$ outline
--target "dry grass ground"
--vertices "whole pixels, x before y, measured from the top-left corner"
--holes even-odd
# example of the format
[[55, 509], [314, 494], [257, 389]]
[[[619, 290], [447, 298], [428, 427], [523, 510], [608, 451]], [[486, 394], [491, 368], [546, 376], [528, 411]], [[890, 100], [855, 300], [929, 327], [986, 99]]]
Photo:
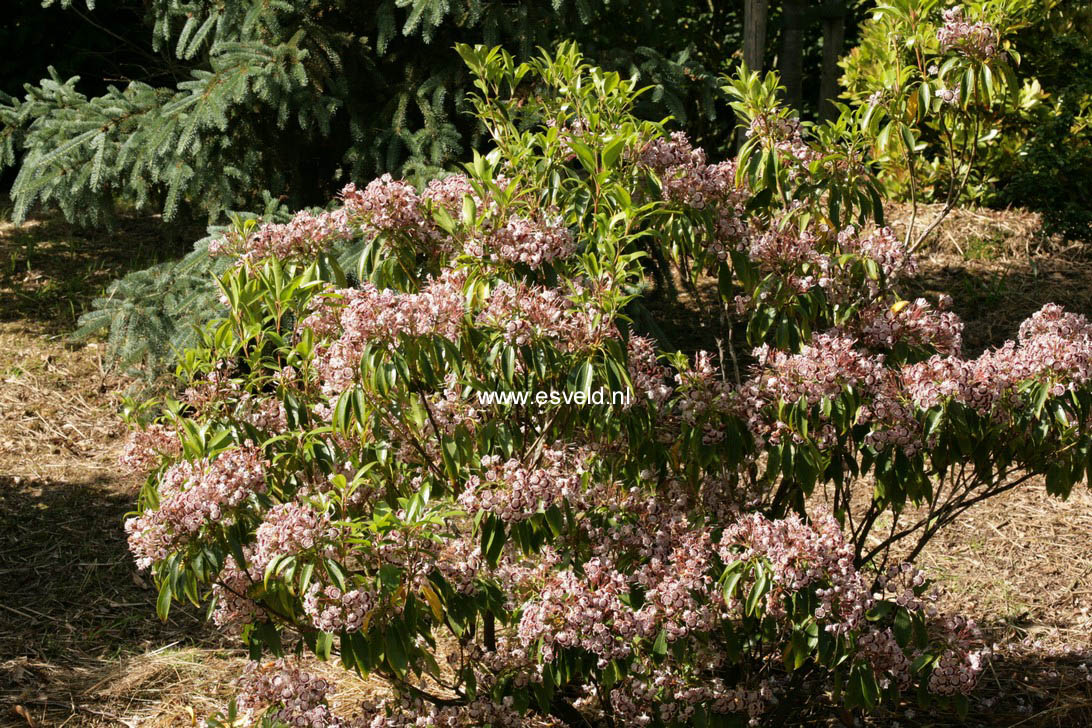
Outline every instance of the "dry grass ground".
[[[155, 593], [134, 569], [126, 551], [121, 525], [135, 498], [138, 482], [117, 472], [114, 463], [123, 432], [116, 418], [116, 392], [126, 384], [103, 370], [97, 345], [71, 346], [63, 337], [85, 305], [116, 275], [181, 251], [160, 248], [155, 220], [127, 221], [115, 234], [86, 235], [55, 222], [38, 222], [22, 229], [0, 224], [0, 726], [190, 726], [224, 704], [244, 660], [236, 644], [207, 628], [197, 611], [176, 607], [165, 625], [154, 618]], [[1092, 687], [1086, 667], [1092, 662], [1092, 552], [1087, 541], [1092, 525], [1092, 497], [1082, 488], [1065, 504], [1047, 497], [1038, 484], [979, 506], [937, 539], [922, 562], [945, 589], [951, 607], [977, 618], [998, 650], [966, 724], [996, 726], [1092, 726]], [[913, 286], [917, 292], [948, 291], [967, 322], [968, 349], [980, 349], [1013, 334], [1020, 319], [1053, 299], [1081, 312], [1092, 313], [1092, 266], [1084, 251], [1041, 238], [1033, 215], [961, 211], [945, 226]], [[884, 718], [878, 725], [960, 725], [954, 716], [902, 713]], [[373, 686], [349, 683], [349, 699]], [[691, 326], [692, 339], [701, 340], [707, 332]]]
[[161, 712], [160, 703], [185, 694], [185, 676], [213, 674], [219, 642], [192, 611], [177, 610], [166, 625], [147, 619], [155, 594], [133, 569], [125, 547], [121, 521], [132, 505], [137, 483], [119, 475], [114, 461], [123, 432], [117, 421], [115, 394], [125, 383], [103, 371], [98, 344], [71, 346], [63, 338], [85, 306], [112, 279], [129, 268], [178, 252], [157, 247], [155, 220], [126, 221], [114, 234], [86, 235], [57, 222], [36, 222], [19, 229], [5, 223], [0, 229], [0, 460], [0, 725], [118, 724]]

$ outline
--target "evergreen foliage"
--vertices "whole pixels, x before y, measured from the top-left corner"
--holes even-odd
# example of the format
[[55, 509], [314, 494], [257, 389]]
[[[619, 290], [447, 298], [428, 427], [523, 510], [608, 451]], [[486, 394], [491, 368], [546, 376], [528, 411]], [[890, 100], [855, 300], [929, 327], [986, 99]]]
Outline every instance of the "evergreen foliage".
[[[654, 87], [645, 104], [647, 114], [688, 120], [699, 108], [708, 122], [702, 142], [728, 139], [732, 119], [717, 121], [713, 101], [715, 77], [729, 54], [722, 49], [738, 10], [689, 0], [669, 2], [562, 0], [495, 3], [480, 0], [260, 1], [221, 3], [204, 0], [154, 0], [146, 5], [145, 22], [150, 28], [150, 50], [161, 62], [141, 77], [92, 97], [78, 75], [66, 78], [54, 69], [37, 85], [27, 85], [23, 99], [0, 95], [0, 166], [19, 166], [12, 190], [15, 220], [22, 220], [37, 202], [59, 208], [68, 220], [90, 224], [108, 223], [114, 201], [125, 198], [140, 208], [159, 207], [168, 220], [187, 208], [220, 222], [225, 211], [256, 206], [266, 191], [297, 207], [320, 203], [345, 182], [386, 171], [425, 179], [466, 154], [480, 133], [464, 105], [469, 79], [452, 50], [456, 42], [504, 43], [525, 55], [565, 38], [579, 39], [598, 63], [633, 74]], [[72, 0], [61, 0], [61, 5], [77, 10]], [[701, 41], [708, 56], [696, 52]]]
[[221, 272], [224, 265], [207, 255], [207, 246], [219, 229], [210, 228], [210, 236], [198, 241], [194, 250], [180, 260], [166, 262], [131, 273], [111, 284], [103, 296], [93, 301], [93, 309], [80, 318], [80, 328], [73, 334], [77, 338], [83, 338], [103, 330], [109, 330], [106, 342], [108, 359], [125, 368], [147, 365], [145, 372], [152, 376], [174, 360], [176, 353], [195, 344], [195, 329], [219, 313], [214, 286], [209, 284], [209, 276]]
[[[491, 3], [478, 0], [256, 1], [226, 3], [155, 0], [143, 8], [133, 5], [150, 31], [145, 73], [136, 78], [130, 65], [117, 74], [132, 79], [123, 87], [56, 71], [17, 98], [0, 91], [0, 166], [19, 169], [11, 190], [17, 222], [39, 204], [58, 208], [69, 221], [109, 225], [118, 199], [141, 209], [160, 209], [165, 219], [198, 213], [219, 224], [230, 210], [268, 208], [274, 202], [294, 208], [323, 203], [346, 182], [388, 171], [421, 183], [470, 153], [482, 133], [465, 102], [471, 79], [452, 48], [456, 42], [473, 41], [509, 45], [525, 57], [566, 37], [580, 38], [589, 57], [651, 86], [637, 111], [647, 118], [675, 117], [709, 148], [720, 149], [730, 143], [734, 117], [716, 112], [717, 76], [739, 46], [738, 8], [688, 0], [648, 3], [637, 0], [562, 0]], [[183, 261], [166, 263], [116, 281], [81, 321], [78, 337], [109, 329], [109, 350], [116, 363], [158, 373], [192, 340], [192, 329], [218, 309], [205, 240]], [[94, 17], [104, 12], [88, 0], [86, 12], [71, 0], [60, 0], [64, 9]]]
[[[226, 271], [225, 261], [208, 255], [209, 244], [222, 236], [231, 226], [211, 225], [206, 236], [196, 242], [192, 251], [181, 259], [168, 261], [129, 274], [111, 283], [101, 297], [94, 300], [90, 311], [81, 316], [74, 338], [82, 340], [105, 330], [108, 361], [148, 380], [166, 372], [179, 353], [196, 344], [199, 328], [224, 312], [213, 277]], [[262, 213], [233, 212], [231, 224], [235, 225], [244, 219], [257, 218], [273, 223], [285, 221], [291, 217], [279, 200], [266, 196]]]
[[1046, 232], [1080, 240], [1092, 240], [1092, 212], [1088, 204], [1092, 191], [1092, 51], [1087, 40], [1092, 34], [1092, 5], [1078, 0], [1039, 0], [1015, 39], [1021, 51], [1027, 75], [1036, 80], [1041, 88], [1041, 98], [1009, 133], [1021, 142], [1008, 167], [1001, 169], [996, 204], [1024, 206], [1042, 212]]

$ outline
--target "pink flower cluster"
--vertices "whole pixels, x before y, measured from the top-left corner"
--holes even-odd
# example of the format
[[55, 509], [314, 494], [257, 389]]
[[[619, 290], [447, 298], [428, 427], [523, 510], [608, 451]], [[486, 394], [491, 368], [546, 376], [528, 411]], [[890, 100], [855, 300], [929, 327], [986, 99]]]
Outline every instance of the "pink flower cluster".
[[239, 419], [252, 425], [259, 430], [272, 434], [282, 434], [288, 430], [287, 415], [283, 402], [278, 397], [258, 397], [246, 392], [239, 400], [237, 415]]
[[957, 6], [943, 11], [944, 24], [937, 32], [937, 38], [944, 52], [954, 50], [963, 55], [979, 60], [988, 60], [998, 54], [998, 34], [994, 27], [982, 21], [969, 23], [964, 17], [962, 8]]
[[747, 235], [744, 205], [746, 198], [745, 190], [736, 183], [736, 165], [734, 159], [710, 165], [703, 150], [692, 146], [684, 132], [673, 132], [669, 140], [657, 139], [649, 143], [641, 152], [641, 161], [656, 172], [661, 179], [663, 197], [671, 202], [697, 210], [712, 209], [715, 215], [715, 234], [709, 243], [711, 251], [722, 261], [727, 260], [730, 250], [740, 245]]
[[696, 168], [706, 164], [706, 155], [701, 148], [694, 149], [684, 131], [672, 132], [669, 139], [658, 138], [648, 143], [640, 152], [640, 162], [657, 171], [663, 172], [673, 168]]
[[867, 661], [880, 679], [881, 685], [885, 687], [892, 678], [901, 690], [909, 688], [911, 681], [911, 664], [904, 651], [898, 644], [890, 628], [879, 629], [871, 628], [863, 632], [857, 639], [857, 647], [859, 656]]
[[635, 335], [630, 337], [627, 343], [627, 369], [636, 396], [647, 400], [655, 405], [661, 405], [671, 397], [672, 389], [668, 383], [670, 375], [669, 370], [659, 362], [656, 351], [656, 343], [653, 339]]
[[1019, 328], [1018, 337], [1021, 342], [1027, 342], [1041, 336], [1055, 336], [1068, 341], [1078, 341], [1092, 336], [1092, 329], [1087, 318], [1083, 315], [1066, 312], [1060, 305], [1050, 303], [1045, 305], [1022, 323]]
[[912, 611], [923, 610], [930, 616], [935, 616], [937, 612], [934, 604], [937, 598], [936, 592], [920, 597], [918, 593], [926, 582], [925, 574], [911, 564], [905, 563], [889, 566], [884, 574], [881, 574], [877, 580], [879, 588], [885, 597], [894, 596], [895, 603]]
[[495, 728], [562, 728], [562, 724], [555, 719], [530, 713], [522, 714], [514, 708], [514, 700], [509, 696], [499, 702], [492, 700], [486, 690], [482, 690], [477, 698], [464, 705], [439, 705], [417, 698], [385, 699], [376, 703], [364, 705], [361, 713], [346, 724], [346, 728], [479, 728], [486, 725]]
[[338, 242], [351, 239], [355, 232], [343, 208], [316, 214], [301, 210], [286, 224], [269, 223], [259, 226], [244, 239], [239, 233], [232, 231], [210, 243], [208, 251], [211, 256], [234, 254], [242, 261], [256, 261], [268, 258], [288, 259], [308, 261], [325, 252]]
[[798, 232], [794, 227], [787, 230], [769, 230], [751, 237], [748, 253], [751, 260], [769, 267], [776, 268], [819, 262], [819, 255], [817, 250], [818, 238], [810, 231]]
[[651, 623], [662, 629], [668, 642], [672, 643], [689, 635], [712, 630], [720, 616], [720, 606], [714, 598], [715, 582], [711, 575], [715, 551], [709, 529], [696, 527], [684, 518], [669, 516], [647, 529], [638, 544], [633, 544], [644, 562], [633, 572], [632, 580], [645, 589], [645, 604], [634, 616], [641, 625]]
[[[747, 712], [752, 718], [762, 713], [771, 694], [728, 685], [704, 671], [718, 672], [726, 657], [714, 643], [704, 648], [703, 635], [715, 630], [717, 621], [726, 617], [712, 573], [716, 552], [709, 528], [698, 527], [687, 518], [685, 496], [673, 503], [662, 503], [632, 490], [620, 493], [604, 487], [588, 494], [588, 500], [613, 515], [611, 526], [588, 528], [586, 537], [592, 545], [592, 556], [581, 569], [557, 571], [556, 558], [543, 577], [530, 578], [533, 597], [524, 605], [517, 637], [527, 650], [542, 646], [541, 659], [554, 660], [562, 649], [583, 650], [596, 656], [601, 667], [610, 659], [633, 658], [629, 676], [615, 686], [609, 698], [621, 725], [647, 725], [657, 713], [664, 720], [687, 721], [701, 704], [718, 713]], [[654, 661], [650, 647], [661, 631], [670, 644], [694, 636], [685, 647], [698, 650], [695, 659], [703, 671], [678, 673], [671, 657], [666, 662]], [[626, 604], [626, 597], [638, 586], [645, 599], [639, 609]], [[593, 706], [594, 693], [576, 701]], [[621, 568], [622, 559], [635, 565]]]
[[931, 349], [942, 355], [958, 356], [962, 349], [963, 322], [954, 312], [936, 310], [922, 297], [900, 307], [890, 306], [883, 302], [878, 302], [862, 310], [854, 327], [858, 331], [861, 342], [867, 346], [880, 349], [890, 349], [900, 343], [923, 349]]
[[840, 394], [844, 387], [858, 385], [873, 386], [886, 376], [883, 355], [868, 355], [857, 348], [855, 340], [835, 333], [814, 334], [809, 344], [802, 346], [798, 354], [791, 354], [764, 346], [757, 348], [754, 353], [760, 368], [750, 386], [744, 389], [758, 402], [782, 401], [792, 403], [802, 399], [811, 406], [824, 398], [832, 398]]
[[[804, 293], [817, 286], [825, 290], [828, 299], [835, 301], [857, 302], [862, 296], [860, 281], [839, 265], [838, 254], [853, 253], [874, 260], [888, 283], [895, 278], [911, 274], [916, 270], [916, 263], [889, 228], [881, 228], [866, 235], [859, 235], [857, 229], [850, 225], [836, 236], [824, 228], [799, 231], [795, 228], [755, 230], [737, 247], [746, 252], [749, 259], [767, 271], [776, 271], [787, 285], [797, 293]], [[871, 279], [865, 281], [868, 295], [877, 298], [882, 283]], [[743, 314], [752, 302], [747, 297], [736, 297], [737, 313]]]
[[388, 289], [382, 290], [367, 282], [361, 288], [339, 292], [341, 300], [336, 302], [335, 297], [324, 297], [324, 305], [332, 308], [327, 310], [321, 308], [301, 323], [305, 327], [315, 327], [324, 333], [334, 328], [332, 321], [336, 317], [340, 331], [339, 338], [318, 354], [317, 365], [323, 391], [328, 395], [336, 395], [348, 388], [355, 379], [364, 348], [371, 344], [383, 343], [393, 347], [401, 337], [437, 336], [455, 340], [466, 315], [466, 305], [463, 289], [466, 274], [448, 268], [437, 278], [428, 280], [418, 293], [402, 293]]
[[1059, 306], [1049, 304], [1021, 325], [1019, 342], [1011, 341], [972, 360], [935, 356], [926, 361], [903, 368], [902, 375], [906, 392], [918, 407], [928, 409], [951, 397], [983, 414], [990, 412], [997, 404], [1014, 396], [1017, 385], [1026, 380], [1038, 379], [1051, 385], [1050, 394], [1060, 396], [1071, 389], [1086, 384], [1092, 376], [1092, 327], [1083, 316], [1065, 313]]
[[182, 449], [177, 432], [160, 424], [153, 424], [142, 430], [132, 430], [118, 459], [119, 465], [133, 473], [147, 473], [160, 465], [165, 457], [173, 459], [181, 455]]
[[757, 136], [763, 141], [764, 145], [777, 151], [783, 162], [789, 162], [788, 172], [790, 180], [807, 173], [808, 166], [822, 157], [821, 153], [810, 147], [803, 136], [803, 128], [799, 118], [789, 118], [773, 115], [762, 114], [754, 117], [750, 123], [747, 132], [748, 137]]
[[[753, 374], [743, 385], [739, 393], [739, 409], [745, 414], [750, 431], [774, 445], [788, 435], [795, 442], [803, 442], [803, 436], [773, 416], [768, 405], [781, 402], [789, 404], [801, 401], [810, 406], [838, 396], [848, 387], [854, 387], [861, 398], [857, 421], [872, 427], [863, 442], [876, 448], [897, 447], [911, 456], [922, 448], [922, 429], [896, 371], [884, 365], [885, 355], [871, 353], [856, 346], [856, 340], [838, 330], [816, 335], [796, 354], [760, 347], [754, 351], [758, 362]], [[811, 425], [810, 438], [822, 447], [832, 443], [836, 433], [823, 414], [821, 421]]]
[[[735, 181], [735, 161], [726, 161], [711, 165], [707, 163], [704, 151], [700, 148], [692, 149], [684, 133], [677, 132], [672, 135], [671, 141], [656, 140], [649, 145], [643, 156], [644, 162], [663, 175], [662, 188], [664, 198], [681, 205], [699, 210], [741, 197], [742, 193]], [[660, 166], [664, 161], [669, 162], [668, 166]]]
[[340, 195], [348, 218], [360, 224], [364, 229], [373, 233], [401, 234], [418, 243], [435, 240], [439, 233], [434, 223], [423, 212], [422, 200], [412, 185], [392, 178], [390, 174], [386, 174], [370, 182], [362, 191], [351, 183], [342, 190]]
[[571, 499], [580, 495], [581, 467], [561, 450], [544, 449], [537, 467], [529, 468], [516, 458], [501, 462], [499, 456], [484, 456], [481, 461], [484, 472], [483, 476], [474, 475], [467, 479], [464, 490], [458, 498], [460, 504], [472, 513], [486, 511], [507, 522], [523, 521], [565, 499]]
[[941, 695], [968, 694], [972, 692], [985, 665], [985, 661], [990, 651], [979, 647], [982, 641], [980, 631], [973, 620], [957, 615], [944, 615], [935, 627], [946, 648], [934, 664], [928, 685], [930, 691]]
[[[409, 183], [395, 180], [388, 174], [372, 181], [362, 190], [350, 182], [340, 193], [341, 207], [318, 213], [300, 211], [286, 224], [268, 223], [257, 227], [246, 236], [232, 230], [209, 244], [209, 255], [236, 255], [241, 262], [252, 262], [271, 257], [287, 260], [309, 261], [343, 241], [350, 240], [360, 234], [400, 235], [428, 252], [450, 252], [451, 242], [428, 214], [428, 205], [433, 204], [443, 208], [456, 219], [460, 216], [464, 197], [470, 195], [481, 212], [482, 203], [465, 175], [455, 175], [431, 181], [420, 196]], [[522, 254], [531, 255], [530, 245], [525, 244]]]
[[136, 558], [138, 566], [143, 569], [168, 556], [171, 549], [187, 541], [208, 523], [220, 521], [227, 510], [240, 505], [252, 494], [265, 492], [265, 464], [260, 450], [251, 445], [219, 453], [215, 460], [195, 463], [183, 460], [164, 471], [159, 483], [159, 507], [127, 520], [125, 526], [130, 550]]
[[553, 260], [571, 255], [576, 248], [572, 235], [559, 218], [540, 220], [532, 220], [512, 214], [504, 226], [495, 231], [488, 239], [488, 245], [501, 259], [513, 263], [520, 263], [536, 268]]
[[675, 410], [682, 422], [691, 427], [699, 426], [703, 427], [703, 442], [709, 445], [723, 440], [724, 432], [720, 420], [722, 415], [737, 413], [738, 400], [732, 387], [724, 381], [709, 352], [700, 350], [695, 356], [692, 367], [675, 375], [677, 397], [675, 403]]
[[443, 390], [428, 397], [428, 404], [430, 416], [429, 423], [438, 428], [437, 435], [454, 435], [461, 426], [470, 431], [476, 431], [480, 416], [475, 400], [467, 396], [454, 373], [450, 373], [445, 381], [445, 386]]
[[245, 624], [253, 622], [263, 614], [258, 604], [249, 597], [251, 588], [262, 581], [263, 574], [250, 560], [252, 549], [244, 546], [244, 558], [248, 559], [248, 568], [244, 570], [240, 568], [233, 556], [228, 556], [222, 569], [212, 587], [212, 593], [215, 604], [211, 617], [216, 625], [232, 633], [239, 632]]
[[668, 666], [656, 666], [649, 675], [628, 680], [612, 690], [610, 697], [619, 725], [647, 726], [653, 722], [652, 717], [656, 713], [665, 724], [674, 721], [676, 725], [690, 725], [698, 706], [708, 706], [714, 714], [744, 713], [750, 720], [748, 725], [756, 725], [773, 700], [773, 694], [768, 681], [762, 681], [755, 690], [744, 687], [727, 687], [721, 677], [703, 677], [699, 681]]
[[747, 251], [749, 259], [765, 268], [782, 272], [785, 280], [792, 289], [803, 294], [815, 285], [825, 288], [829, 288], [832, 278], [832, 262], [829, 256], [819, 252], [820, 239], [810, 231], [797, 231], [794, 227], [787, 230], [770, 230], [752, 235]]
[[[652, 656], [647, 649], [662, 631], [669, 643], [713, 629], [723, 610], [715, 597], [715, 580], [711, 574], [715, 553], [708, 528], [693, 527], [683, 512], [637, 495], [633, 492], [620, 494], [605, 491], [587, 494], [589, 502], [618, 514], [620, 522], [608, 528], [589, 528], [587, 535], [594, 555], [582, 565], [582, 573], [569, 569], [558, 571], [556, 562], [540, 576], [529, 576], [513, 570], [514, 584], [532, 583], [532, 597], [524, 606], [517, 636], [526, 649], [541, 645], [541, 660], [552, 661], [562, 649], [579, 649], [596, 655], [601, 667], [609, 660], [635, 656], [643, 660]], [[647, 712], [660, 700], [654, 695], [628, 688], [624, 693], [636, 709]], [[626, 602], [634, 586], [642, 588], [644, 603], [637, 609]], [[685, 692], [680, 685], [678, 700], [694, 702], [701, 696]], [[615, 560], [620, 554], [637, 565], [622, 569]], [[722, 658], [710, 655], [710, 663]]]
[[871, 393], [872, 399], [862, 404], [858, 414], [859, 421], [868, 423], [873, 427], [864, 438], [864, 443], [878, 450], [892, 447], [901, 450], [909, 457], [918, 453], [924, 445], [922, 441], [923, 429], [914, 412], [897, 387], [897, 379], [892, 375], [883, 379], [879, 386]]
[[289, 502], [275, 505], [267, 511], [262, 522], [257, 528], [253, 556], [249, 562], [263, 573], [274, 558], [280, 555], [293, 555], [319, 547], [325, 556], [333, 556], [329, 543], [336, 539], [338, 531], [331, 523], [328, 515], [306, 504]]
[[720, 544], [720, 559], [729, 564], [739, 560], [746, 561], [758, 557], [769, 563], [773, 576], [773, 584], [767, 596], [766, 603], [768, 613], [776, 617], [784, 614], [783, 599], [790, 594], [814, 585], [822, 585], [815, 591], [821, 603], [814, 614], [818, 620], [828, 620], [825, 629], [835, 634], [844, 634], [858, 627], [874, 602], [862, 576], [855, 567], [853, 545], [847, 541], [832, 515], [816, 519], [810, 524], [804, 523], [795, 513], [780, 520], [770, 520], [757, 512], [745, 516], [724, 531]]
[[560, 348], [570, 351], [585, 350], [591, 348], [607, 337], [616, 335], [616, 327], [609, 317], [598, 315], [590, 305], [579, 306], [569, 299], [559, 289], [521, 284], [514, 285], [501, 281], [493, 288], [484, 308], [475, 319], [477, 324], [500, 330], [508, 343], [522, 346], [542, 338], [555, 340]]
[[943, 357], [936, 355], [927, 360], [902, 368], [901, 375], [906, 393], [918, 408], [929, 409], [949, 399], [960, 402], [983, 414], [987, 414], [1003, 393], [1003, 370], [993, 370], [988, 362], [982, 360], [982, 366], [976, 366], [976, 362], [963, 360], [957, 357]]
[[[329, 706], [333, 686], [288, 659], [284, 658], [265, 663], [251, 662], [237, 682], [239, 690], [238, 703], [244, 715], [252, 719], [263, 713], [268, 722], [302, 728], [419, 728], [423, 726], [451, 728], [477, 728], [486, 724], [499, 728], [560, 728], [561, 724], [552, 718], [521, 713], [515, 709], [514, 701], [510, 696], [498, 702], [490, 698], [488, 689], [492, 683], [491, 676], [483, 671], [477, 680], [481, 691], [478, 698], [465, 704], [441, 705], [408, 696], [362, 701], [352, 717], [344, 718], [335, 714]], [[492, 662], [492, 655], [482, 654], [481, 661]]]
[[[882, 596], [889, 599], [892, 595], [896, 604], [908, 610], [922, 612], [930, 618], [937, 618], [931, 626], [945, 648], [934, 665], [928, 685], [932, 692], [943, 695], [968, 694], [974, 687], [982, 669], [986, 651], [974, 650], [973, 645], [980, 641], [980, 634], [974, 622], [961, 616], [951, 615], [939, 616], [936, 605], [940, 595], [934, 590], [921, 594], [925, 585], [925, 575], [908, 562], [890, 567], [878, 580]], [[868, 639], [858, 637], [858, 647], [877, 670], [884, 669], [898, 678], [900, 688], [905, 688], [909, 682], [909, 663], [887, 629], [885, 636], [875, 633]]]
[[474, 591], [477, 579], [485, 564], [481, 549], [481, 540], [464, 534], [446, 541], [435, 563], [435, 567], [452, 586], [461, 594], [470, 594]]
[[941, 695], [969, 694], [977, 684], [978, 678], [984, 666], [981, 653], [975, 652], [965, 652], [953, 650], [945, 650], [933, 666], [928, 685], [931, 692]]
[[868, 257], [878, 263], [885, 277], [890, 280], [914, 274], [917, 269], [917, 262], [890, 227], [879, 228], [866, 235], [859, 235], [855, 226], [848, 226], [839, 232], [837, 237], [840, 250], [844, 253], [854, 253]]
[[303, 608], [315, 628], [330, 633], [336, 633], [343, 629], [352, 632], [362, 629], [368, 615], [377, 604], [376, 593], [363, 589], [356, 589], [344, 592], [332, 585], [322, 586], [316, 582], [310, 588], [303, 598]]
[[518, 629], [519, 640], [526, 647], [541, 643], [541, 661], [551, 662], [559, 650], [582, 649], [597, 656], [600, 669], [612, 660], [625, 659], [633, 653], [633, 638], [640, 636], [654, 640], [655, 620], [649, 611], [640, 616], [622, 601], [629, 595], [629, 585], [625, 576], [597, 557], [583, 564], [583, 576], [572, 570], [556, 571], [538, 592], [535, 599], [525, 605]]
[[480, 216], [482, 212], [482, 200], [475, 191], [468, 177], [461, 174], [454, 174], [438, 179], [431, 180], [427, 185], [422, 195], [423, 199], [438, 207], [442, 208], [455, 219], [461, 217], [465, 197], [470, 196]]
[[326, 701], [331, 687], [325, 680], [305, 671], [286, 659], [282, 658], [268, 663], [250, 662], [237, 682], [239, 691], [238, 702], [240, 709], [250, 715], [263, 711], [271, 724], [283, 724], [299, 728], [334, 728], [343, 724], [332, 712]]

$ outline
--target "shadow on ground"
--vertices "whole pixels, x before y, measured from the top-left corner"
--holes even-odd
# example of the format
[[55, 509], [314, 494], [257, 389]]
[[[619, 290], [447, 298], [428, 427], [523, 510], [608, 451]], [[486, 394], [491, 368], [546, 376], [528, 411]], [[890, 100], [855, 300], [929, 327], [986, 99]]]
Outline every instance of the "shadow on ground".
[[[1092, 686], [1087, 668], [1088, 653], [1081, 651], [1053, 654], [1029, 651], [1017, 654], [1003, 653], [994, 656], [980, 680], [968, 719], [970, 725], [1042, 728], [1066, 728], [1092, 725]], [[1000, 633], [1011, 625], [984, 625], [986, 635]]]
[[946, 293], [953, 298], [953, 309], [965, 321], [964, 338], [965, 355], [976, 355], [988, 347], [997, 346], [1016, 336], [1021, 322], [1048, 303], [1056, 303], [1071, 311], [1087, 315], [1092, 314], [1092, 265], [1088, 261], [1033, 257], [1021, 260], [974, 261], [943, 259], [926, 261], [920, 274], [906, 283], [906, 296], [924, 295], [934, 301], [938, 293]]
[[137, 574], [126, 544], [122, 525], [125, 514], [133, 508], [135, 495], [120, 493], [106, 477], [82, 483], [37, 481], [17, 483], [0, 476], [0, 592], [5, 596], [0, 605], [21, 629], [0, 632], [0, 655], [18, 652], [31, 659], [53, 660], [71, 653], [101, 657], [122, 649], [145, 649], [164, 640], [199, 640], [204, 636], [199, 617], [183, 609], [172, 610], [171, 619], [164, 625], [153, 619], [156, 595], [149, 582]]
[[[0, 724], [23, 717], [26, 725], [55, 725], [72, 716], [111, 721], [117, 716], [96, 707], [98, 691], [116, 689], [127, 677], [115, 668], [135, 658], [152, 655], [161, 659], [140, 664], [143, 672], [179, 661], [179, 654], [220, 648], [226, 641], [207, 626], [198, 610], [175, 604], [166, 623], [155, 618], [156, 591], [135, 569], [126, 545], [122, 524], [136, 497], [105, 476], [81, 482], [24, 479], [0, 475], [0, 631]], [[141, 689], [148, 690], [148, 674], [139, 681]]]
[[20, 226], [0, 221], [0, 294], [5, 300], [0, 309], [0, 322], [23, 320], [40, 325], [45, 334], [68, 334], [74, 327], [76, 320], [111, 281], [129, 272], [184, 256], [205, 233], [199, 225], [165, 225], [158, 216], [122, 217], [113, 230], [92, 230], [76, 227], [56, 217], [28, 221]]

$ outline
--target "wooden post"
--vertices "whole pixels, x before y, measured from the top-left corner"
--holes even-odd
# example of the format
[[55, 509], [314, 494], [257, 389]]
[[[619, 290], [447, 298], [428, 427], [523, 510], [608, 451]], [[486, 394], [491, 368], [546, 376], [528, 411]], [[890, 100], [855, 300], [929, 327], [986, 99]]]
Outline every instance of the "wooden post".
[[749, 70], [761, 72], [763, 68], [766, 45], [766, 35], [768, 11], [768, 0], [746, 0], [744, 16], [744, 46], [743, 51], [744, 61]]
[[[764, 59], [766, 48], [766, 41], [768, 10], [768, 0], [745, 0], [744, 15], [743, 56], [748, 71], [761, 73], [764, 69]], [[736, 135], [736, 146], [738, 150], [745, 143], [745, 129], [739, 128]]]
[[785, 101], [787, 105], [799, 111], [801, 107], [803, 75], [803, 34], [805, 22], [807, 0], [784, 0], [783, 13], [782, 41], [779, 62], [781, 81], [785, 88]]
[[829, 0], [824, 4], [822, 13], [823, 29], [823, 60], [818, 105], [820, 121], [836, 117], [837, 111], [832, 102], [837, 99], [839, 88], [838, 81], [840, 74], [838, 63], [843, 47], [847, 8], [844, 0]]

